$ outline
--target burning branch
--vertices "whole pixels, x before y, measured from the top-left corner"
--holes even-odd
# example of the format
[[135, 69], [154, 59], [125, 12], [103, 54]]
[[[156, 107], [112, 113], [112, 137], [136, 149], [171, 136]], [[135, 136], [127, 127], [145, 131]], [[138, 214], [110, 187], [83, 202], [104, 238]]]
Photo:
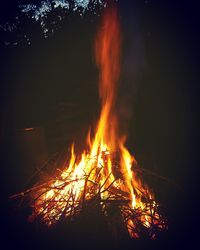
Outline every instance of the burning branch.
[[[138, 237], [145, 231], [151, 238], [155, 237], [156, 233], [166, 228], [166, 222], [159, 212], [159, 207], [156, 203], [150, 196], [148, 191], [140, 191], [142, 203], [133, 208], [130, 203], [129, 193], [122, 190], [123, 181], [122, 176], [114, 179], [111, 181], [112, 172], [109, 173], [101, 184], [99, 182], [103, 174], [104, 167], [96, 163], [99, 155], [87, 160], [83, 168], [82, 175], [73, 179], [71, 178], [72, 172], [68, 172], [64, 177], [56, 174], [48, 182], [34, 186], [34, 187], [11, 197], [12, 198], [29, 198], [28, 205], [34, 209], [29, 219], [32, 220], [39, 216], [48, 226], [55, 225], [58, 220], [66, 219], [69, 221], [73, 221], [76, 217], [80, 215], [83, 210], [88, 209], [95, 209], [100, 206], [102, 214], [109, 220], [109, 213], [110, 209], [115, 208], [120, 212], [123, 222], [127, 225], [127, 229], [131, 237]], [[81, 185], [81, 192], [79, 196], [74, 191], [76, 185]], [[83, 169], [86, 169], [92, 160], [93, 166], [87, 174]], [[114, 168], [120, 168], [120, 163], [115, 160]], [[112, 153], [106, 152], [109, 156], [113, 155], [113, 160], [116, 156], [116, 152]], [[101, 156], [105, 155], [104, 151]], [[61, 169], [59, 172], [62, 173]]]

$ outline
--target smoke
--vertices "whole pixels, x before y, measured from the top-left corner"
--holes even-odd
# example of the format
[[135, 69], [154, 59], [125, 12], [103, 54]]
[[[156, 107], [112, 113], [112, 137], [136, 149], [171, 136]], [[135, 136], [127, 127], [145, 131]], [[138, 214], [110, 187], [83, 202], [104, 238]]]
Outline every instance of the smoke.
[[130, 121], [133, 117], [135, 106], [135, 99], [137, 92], [138, 87], [140, 83], [142, 75], [143, 75], [146, 62], [145, 63], [144, 40], [144, 35], [142, 31], [141, 24], [140, 6], [134, 1], [120, 1], [119, 6], [121, 17], [122, 41], [122, 55], [121, 68], [121, 82], [119, 87], [118, 98], [118, 107], [117, 107], [121, 123], [121, 127], [122, 133], [129, 131], [129, 125]]

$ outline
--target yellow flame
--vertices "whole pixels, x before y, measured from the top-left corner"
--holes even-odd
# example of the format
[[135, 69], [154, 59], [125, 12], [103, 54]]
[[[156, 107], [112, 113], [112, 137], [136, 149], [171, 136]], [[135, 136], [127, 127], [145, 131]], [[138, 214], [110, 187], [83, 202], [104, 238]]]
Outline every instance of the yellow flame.
[[[62, 214], [66, 216], [72, 214], [76, 214], [76, 210], [81, 200], [88, 200], [95, 196], [99, 189], [101, 189], [100, 195], [102, 200], [106, 200], [109, 195], [108, 188], [112, 185], [117, 190], [123, 193], [128, 202], [128, 206], [132, 209], [138, 209], [142, 211], [146, 208], [142, 198], [142, 194], [147, 193], [149, 199], [154, 199], [148, 188], [143, 186], [141, 182], [137, 177], [132, 168], [137, 162], [125, 146], [125, 137], [118, 136], [118, 121], [115, 109], [116, 93], [120, 72], [120, 51], [121, 41], [119, 19], [116, 9], [112, 8], [105, 12], [102, 21], [101, 27], [97, 35], [95, 42], [95, 47], [96, 61], [100, 71], [99, 92], [102, 107], [94, 138], [92, 139], [89, 130], [87, 141], [90, 149], [89, 152], [84, 151], [78, 161], [74, 151], [74, 144], [71, 148], [71, 156], [70, 161], [56, 180], [49, 181], [48, 185], [49, 189], [40, 189], [40, 198], [36, 200], [34, 206], [35, 214], [42, 215], [44, 221], [49, 225], [55, 223], [55, 220], [59, 220]], [[119, 177], [114, 171], [115, 166], [113, 162], [112, 151], [119, 151], [120, 161]], [[147, 210], [144, 215], [139, 216], [141, 223], [146, 227], [150, 227], [151, 216], [152, 210]], [[138, 237], [137, 233], [133, 233], [132, 228], [136, 227], [133, 220], [129, 219], [126, 223], [131, 237]], [[126, 211], [124, 211], [122, 206], [121, 214], [126, 218]], [[95, 189], [94, 188], [97, 183], [99, 187]], [[159, 216], [157, 213], [155, 216]]]

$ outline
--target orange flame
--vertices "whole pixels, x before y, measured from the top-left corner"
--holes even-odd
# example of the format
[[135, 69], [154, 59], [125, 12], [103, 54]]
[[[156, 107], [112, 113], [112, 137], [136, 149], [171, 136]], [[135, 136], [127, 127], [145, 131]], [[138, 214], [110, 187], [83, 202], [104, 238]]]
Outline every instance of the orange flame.
[[[119, 20], [116, 8], [111, 8], [105, 11], [102, 21], [101, 27], [96, 37], [95, 44], [95, 49], [96, 61], [100, 71], [99, 92], [102, 107], [94, 138], [88, 135], [89, 152], [84, 151], [78, 161], [74, 151], [74, 146], [71, 147], [71, 159], [64, 169], [61, 174], [54, 179], [49, 181], [47, 185], [41, 186], [33, 195], [35, 199], [34, 206], [34, 216], [40, 215], [48, 225], [52, 225], [64, 215], [65, 217], [77, 214], [84, 201], [90, 200], [99, 194], [103, 210], [105, 206], [104, 200], [116, 200], [123, 199], [126, 205], [120, 205], [121, 214], [126, 224], [131, 237], [136, 237], [140, 236], [133, 230], [136, 226], [134, 219], [129, 216], [130, 211], [136, 210], [141, 212], [138, 218], [141, 224], [146, 228], [150, 227], [152, 220], [152, 214], [154, 214], [153, 220], [159, 219], [159, 214], [153, 209], [157, 206], [155, 201], [153, 201], [153, 208], [147, 208], [143, 199], [144, 194], [149, 201], [155, 199], [147, 187], [143, 185], [132, 169], [137, 163], [135, 159], [129, 152], [125, 146], [125, 137], [119, 137], [117, 128], [118, 122], [115, 107], [117, 88], [120, 75], [120, 54], [121, 40]], [[119, 167], [114, 162], [113, 151], [118, 152], [120, 160]], [[129, 210], [125, 209], [128, 205]]]

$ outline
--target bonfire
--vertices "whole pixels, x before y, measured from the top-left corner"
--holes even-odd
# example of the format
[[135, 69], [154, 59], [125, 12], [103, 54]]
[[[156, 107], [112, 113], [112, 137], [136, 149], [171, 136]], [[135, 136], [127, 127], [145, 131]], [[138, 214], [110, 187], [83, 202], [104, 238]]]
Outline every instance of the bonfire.
[[140, 233], [145, 229], [151, 238], [155, 238], [156, 232], [166, 228], [166, 223], [159, 211], [159, 206], [155, 200], [154, 195], [146, 185], [142, 183], [137, 170], [139, 168], [136, 159], [130, 153], [125, 145], [126, 141], [126, 135], [120, 135], [118, 127], [119, 123], [116, 110], [116, 101], [117, 91], [120, 74], [120, 64], [121, 42], [120, 26], [118, 12], [115, 6], [111, 8], [105, 8], [102, 18], [101, 24], [95, 39], [95, 52], [96, 62], [100, 72], [99, 83], [99, 95], [101, 103], [101, 110], [99, 119], [93, 136], [89, 132], [87, 137], [85, 149], [80, 155], [76, 155], [74, 148], [74, 143], [71, 147], [71, 154], [68, 161], [53, 174], [48, 180], [38, 184], [28, 190], [24, 191], [19, 195], [29, 197], [29, 204], [33, 210], [30, 219], [40, 218], [43, 222], [49, 226], [56, 225], [57, 221], [65, 219], [72, 220], [78, 216], [87, 206], [100, 207], [103, 215], [109, 220], [109, 209], [113, 206], [117, 208], [131, 238], [136, 238], [140, 237]]

